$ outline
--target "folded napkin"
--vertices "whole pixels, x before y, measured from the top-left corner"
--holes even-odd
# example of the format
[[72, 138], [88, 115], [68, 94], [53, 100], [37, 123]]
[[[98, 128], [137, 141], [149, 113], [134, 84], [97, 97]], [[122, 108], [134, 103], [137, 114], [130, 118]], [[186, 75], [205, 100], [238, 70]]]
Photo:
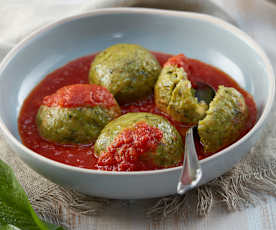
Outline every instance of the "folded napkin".
[[[96, 0], [92, 1], [80, 0], [41, 1], [37, 0], [30, 0], [27, 5], [24, 1], [15, 0], [0, 2], [0, 60], [2, 60], [9, 50], [25, 36], [35, 29], [41, 26], [67, 16], [89, 11], [95, 8], [125, 6], [148, 7], [195, 11], [214, 15], [235, 24], [252, 36], [265, 50], [269, 56], [274, 68], [276, 68], [276, 31], [273, 24], [276, 20], [276, 9], [275, 0], [265, 1], [245, 0], [241, 1], [237, 0], [228, 1], [224, 0], [176, 0], [172, 1], [162, 0]], [[276, 115], [276, 110], [273, 109], [266, 127], [260, 140], [247, 156], [230, 171], [224, 175], [212, 181], [181, 196], [174, 195], [158, 199], [131, 202], [133, 206], [141, 202], [146, 203], [146, 214], [155, 218], [163, 218], [172, 215], [185, 215], [193, 210], [198, 215], [205, 215], [218, 204], [225, 206], [230, 211], [239, 210], [255, 204], [266, 194], [276, 196], [276, 127], [275, 123]], [[7, 162], [14, 170], [17, 177], [27, 193], [34, 208], [42, 217], [61, 223], [67, 222], [63, 218], [60, 207], [71, 208], [78, 214], [94, 215], [115, 202], [125, 204], [131, 203], [126, 201], [118, 201], [89, 197], [61, 187], [42, 177], [26, 166], [12, 151], [7, 145], [0, 132], [0, 158]]]

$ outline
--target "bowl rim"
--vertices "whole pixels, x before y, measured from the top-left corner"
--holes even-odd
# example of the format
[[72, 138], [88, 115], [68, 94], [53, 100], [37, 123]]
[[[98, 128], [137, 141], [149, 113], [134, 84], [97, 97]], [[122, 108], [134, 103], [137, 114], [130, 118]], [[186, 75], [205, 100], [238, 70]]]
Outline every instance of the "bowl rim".
[[[140, 14], [168, 16], [173, 17], [194, 19], [204, 21], [215, 25], [226, 31], [227, 31], [233, 34], [241, 40], [248, 44], [248, 46], [255, 50], [255, 51], [262, 60], [265, 66], [269, 82], [269, 87], [268, 98], [265, 104], [263, 112], [254, 126], [247, 134], [237, 141], [224, 149], [204, 159], [200, 160], [200, 164], [205, 163], [215, 158], [225, 154], [247, 140], [258, 130], [262, 127], [272, 107], [275, 93], [275, 81], [273, 68], [267, 56], [261, 47], [247, 34], [231, 24], [221, 19], [210, 15], [199, 13], [181, 11], [157, 9], [134, 7], [118, 7], [116, 8], [106, 8], [91, 10], [90, 12], [78, 14], [60, 19], [52, 23], [43, 26], [35, 30], [19, 42], [4, 58], [0, 64], [0, 79], [2, 73], [11, 61], [21, 49], [39, 35], [53, 29], [66, 23], [84, 18], [112, 14]], [[124, 171], [109, 171], [81, 168], [61, 163], [45, 157], [33, 151], [22, 144], [9, 130], [6, 126], [1, 117], [0, 118], [0, 127], [2, 130], [4, 135], [15, 145], [20, 149], [21, 149], [31, 157], [38, 158], [36, 159], [52, 166], [85, 174], [114, 175], [123, 175], [130, 176], [162, 174], [170, 173], [176, 171], [181, 170], [182, 166], [180, 166], [164, 169], [128, 172]]]

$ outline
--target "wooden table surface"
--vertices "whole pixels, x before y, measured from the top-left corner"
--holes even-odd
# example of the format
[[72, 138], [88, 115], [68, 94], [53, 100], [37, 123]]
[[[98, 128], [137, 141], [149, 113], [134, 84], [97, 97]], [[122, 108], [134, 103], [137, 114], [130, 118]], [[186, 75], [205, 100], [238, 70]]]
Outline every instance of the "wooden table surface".
[[179, 229], [204, 230], [253, 230], [276, 230], [276, 198], [272, 197], [266, 197], [266, 201], [262, 201], [254, 207], [249, 208], [244, 210], [230, 213], [221, 207], [214, 209], [207, 217], [193, 217], [189, 216], [181, 217], [173, 217], [159, 222], [155, 222], [145, 217], [144, 212], [145, 214], [143, 202], [140, 202], [128, 205], [123, 205], [116, 203], [106, 209], [101, 215], [92, 217], [75, 215], [74, 213], [64, 212], [65, 217], [70, 225], [70, 229], [79, 230], [92, 230], [96, 229], [107, 230], [129, 230], [133, 229], [136, 230], [140, 229], [157, 230], [175, 230]]

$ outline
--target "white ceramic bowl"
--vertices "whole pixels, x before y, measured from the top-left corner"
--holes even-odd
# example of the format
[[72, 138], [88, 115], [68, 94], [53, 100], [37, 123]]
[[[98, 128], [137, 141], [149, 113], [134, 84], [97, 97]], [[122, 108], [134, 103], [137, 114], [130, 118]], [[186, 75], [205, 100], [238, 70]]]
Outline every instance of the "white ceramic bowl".
[[32, 151], [21, 144], [17, 128], [17, 117], [22, 103], [33, 87], [48, 73], [75, 58], [99, 51], [115, 43], [137, 43], [151, 50], [165, 52], [174, 54], [183, 53], [189, 57], [198, 59], [220, 68], [230, 75], [245, 89], [254, 96], [258, 110], [258, 119], [256, 124], [248, 134], [238, 141], [222, 151], [206, 159], [200, 161], [203, 171], [202, 184], [226, 172], [245, 155], [256, 141], [270, 111], [274, 97], [274, 89], [275, 83], [272, 68], [268, 59], [262, 50], [252, 39], [235, 27], [219, 19], [205, 15], [193, 13], [136, 8], [115, 8], [96, 10], [90, 13], [67, 18], [45, 27], [33, 33], [13, 49], [2, 62], [0, 68], [0, 125], [8, 143], [29, 166], [55, 183], [72, 187], [81, 192], [95, 196], [114, 198], [131, 199], [158, 197], [175, 193], [180, 167], [161, 170], [134, 172], [110, 172], [84, 169], [62, 164], [46, 158]]

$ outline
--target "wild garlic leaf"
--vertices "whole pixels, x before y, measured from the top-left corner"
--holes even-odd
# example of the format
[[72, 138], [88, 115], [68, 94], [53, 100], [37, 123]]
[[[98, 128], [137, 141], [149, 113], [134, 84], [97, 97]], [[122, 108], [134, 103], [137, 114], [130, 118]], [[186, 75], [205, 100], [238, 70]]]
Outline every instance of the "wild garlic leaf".
[[[22, 230], [13, 225], [7, 224], [9, 225], [0, 226], [0, 230]], [[62, 227], [47, 223], [45, 224], [47, 225], [49, 230], [63, 230], [63, 229]]]
[[60, 226], [59, 226], [52, 224], [43, 222], [47, 225], [47, 228], [48, 226], [47, 230], [63, 230], [65, 229]]
[[12, 225], [3, 225], [5, 226], [0, 226], [0, 230], [20, 230], [20, 229]]
[[31, 206], [28, 199], [26, 194], [22, 187], [18, 182], [11, 168], [6, 164], [0, 160], [0, 226], [5, 226], [4, 228], [8, 229], [12, 229], [11, 225], [12, 225], [22, 230], [61, 230], [63, 229], [56, 226], [51, 224], [44, 224], [38, 217]]

